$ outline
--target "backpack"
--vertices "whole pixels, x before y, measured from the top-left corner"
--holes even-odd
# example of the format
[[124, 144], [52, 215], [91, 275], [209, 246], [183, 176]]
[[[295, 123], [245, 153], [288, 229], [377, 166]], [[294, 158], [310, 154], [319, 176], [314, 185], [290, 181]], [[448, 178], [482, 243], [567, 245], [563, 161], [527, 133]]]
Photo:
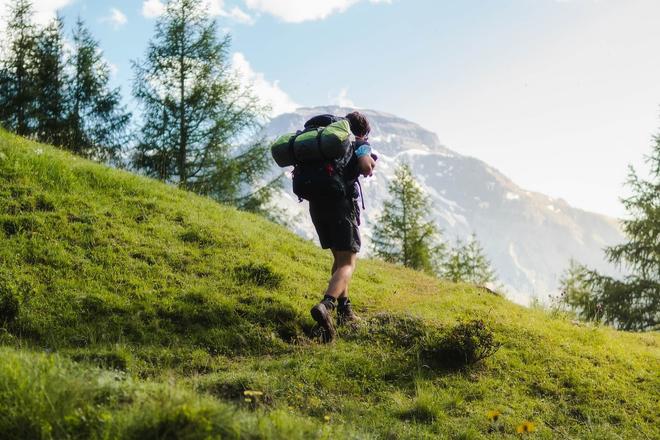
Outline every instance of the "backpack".
[[302, 133], [311, 132], [323, 133], [327, 130], [331, 130], [335, 124], [348, 127], [348, 143], [336, 157], [332, 158], [322, 157], [316, 160], [312, 160], [296, 163], [294, 168], [292, 181], [294, 194], [298, 196], [300, 201], [305, 200], [311, 201], [320, 200], [330, 201], [352, 196], [352, 183], [347, 182], [344, 172], [354, 153], [353, 146], [354, 137], [350, 132], [347, 119], [325, 114], [314, 117], [305, 123]]

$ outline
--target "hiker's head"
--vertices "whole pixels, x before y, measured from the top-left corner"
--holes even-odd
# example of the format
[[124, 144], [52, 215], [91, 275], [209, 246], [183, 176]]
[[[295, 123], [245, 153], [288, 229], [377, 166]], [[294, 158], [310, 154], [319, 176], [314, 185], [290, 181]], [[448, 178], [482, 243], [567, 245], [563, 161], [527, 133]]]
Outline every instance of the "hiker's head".
[[351, 131], [356, 137], [366, 139], [370, 132], [371, 128], [368, 120], [365, 115], [357, 111], [352, 112], [348, 114], [347, 113], [346, 118], [349, 122]]

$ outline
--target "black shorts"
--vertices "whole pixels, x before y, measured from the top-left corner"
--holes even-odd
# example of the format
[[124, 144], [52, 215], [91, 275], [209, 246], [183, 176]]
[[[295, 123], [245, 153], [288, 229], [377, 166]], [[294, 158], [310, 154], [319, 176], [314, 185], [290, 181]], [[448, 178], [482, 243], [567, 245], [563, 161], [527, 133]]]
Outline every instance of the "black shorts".
[[332, 201], [315, 201], [309, 203], [311, 218], [317, 232], [322, 249], [331, 249], [339, 251], [350, 251], [356, 253], [360, 251], [361, 243], [359, 232], [359, 213], [356, 202], [351, 199], [341, 199]]

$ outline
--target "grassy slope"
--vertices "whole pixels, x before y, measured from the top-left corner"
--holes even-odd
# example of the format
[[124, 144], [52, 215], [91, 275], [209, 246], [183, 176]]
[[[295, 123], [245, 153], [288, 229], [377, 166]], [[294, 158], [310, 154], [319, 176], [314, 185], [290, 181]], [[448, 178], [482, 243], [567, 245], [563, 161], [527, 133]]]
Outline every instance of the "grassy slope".
[[[657, 334], [628, 334], [606, 328], [576, 326], [565, 318], [522, 308], [471, 286], [448, 283], [377, 261], [360, 261], [352, 287], [354, 302], [366, 318], [380, 317], [381, 323], [356, 332], [343, 331], [343, 338], [332, 346], [320, 346], [308, 337], [312, 324], [307, 312], [327, 282], [330, 259], [326, 253], [275, 224], [153, 181], [93, 164], [60, 151], [0, 132], [0, 344], [0, 431], [10, 436], [136, 437], [168, 437], [203, 438], [207, 435], [268, 438], [316, 437], [465, 438], [515, 436], [516, 426], [526, 420], [536, 423], [538, 438], [658, 438], [659, 338]], [[462, 372], [428, 367], [404, 341], [410, 334], [446, 328], [463, 318], [485, 318], [504, 346], [482, 365]], [[491, 423], [485, 415], [490, 409], [502, 412], [498, 424]], [[264, 394], [246, 403], [243, 390], [258, 390]]]

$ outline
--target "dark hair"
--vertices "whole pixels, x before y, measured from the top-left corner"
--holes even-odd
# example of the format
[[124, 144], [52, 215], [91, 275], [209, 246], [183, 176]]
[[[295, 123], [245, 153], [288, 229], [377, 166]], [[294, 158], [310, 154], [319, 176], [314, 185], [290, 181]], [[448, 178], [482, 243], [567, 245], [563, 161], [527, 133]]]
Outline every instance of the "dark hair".
[[356, 136], [362, 137], [366, 136], [370, 133], [371, 129], [370, 124], [368, 120], [365, 115], [357, 111], [352, 112], [348, 114], [347, 113], [346, 118], [349, 122], [352, 133]]

